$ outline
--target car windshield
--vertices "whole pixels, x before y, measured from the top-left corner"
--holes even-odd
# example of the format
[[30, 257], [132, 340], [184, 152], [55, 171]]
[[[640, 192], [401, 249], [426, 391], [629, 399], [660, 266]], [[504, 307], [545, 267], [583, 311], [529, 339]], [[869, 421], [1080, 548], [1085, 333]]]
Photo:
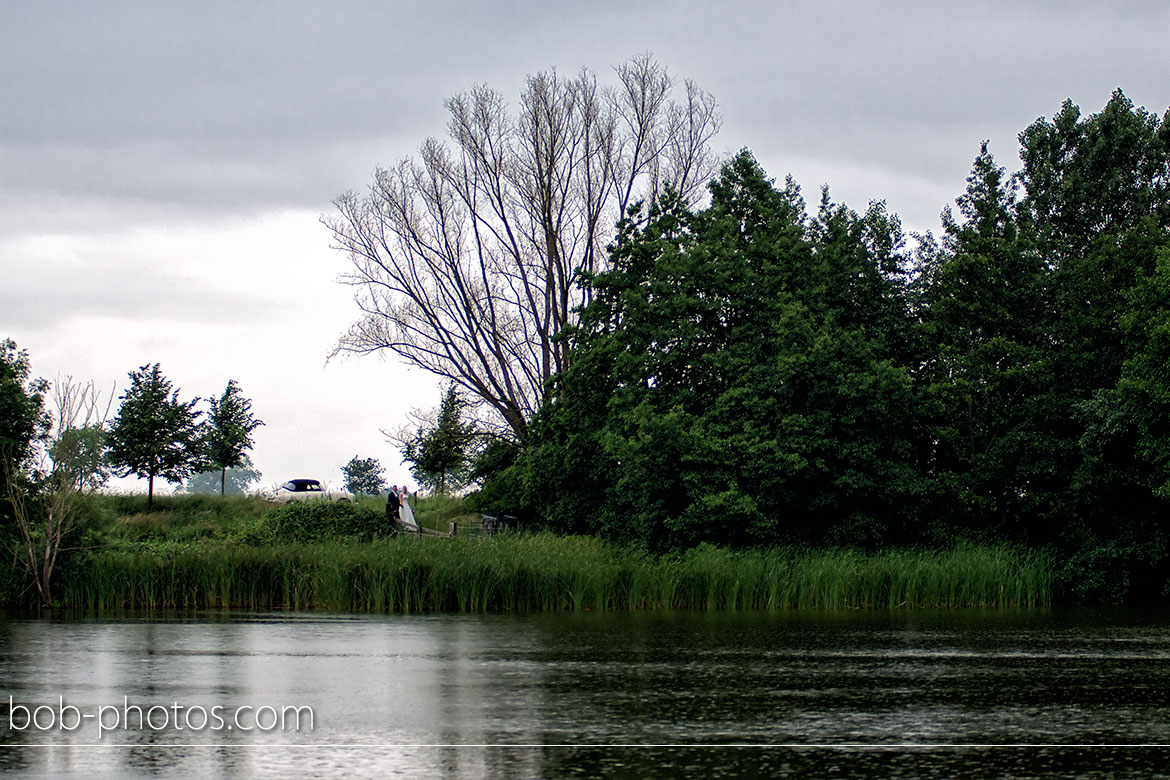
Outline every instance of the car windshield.
[[319, 482], [315, 480], [291, 480], [282, 485], [282, 488], [293, 492], [307, 492], [314, 491], [321, 492], [323, 489]]

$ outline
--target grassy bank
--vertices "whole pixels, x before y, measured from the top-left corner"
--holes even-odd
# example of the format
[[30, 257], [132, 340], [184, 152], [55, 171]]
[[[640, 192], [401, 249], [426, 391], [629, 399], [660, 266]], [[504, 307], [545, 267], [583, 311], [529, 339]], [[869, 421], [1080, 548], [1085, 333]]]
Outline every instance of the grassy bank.
[[705, 546], [675, 557], [655, 557], [590, 538], [536, 534], [453, 540], [401, 537], [369, 541], [249, 544], [228, 537], [194, 542], [161, 541], [97, 550], [75, 557], [60, 582], [62, 601], [68, 606], [93, 610], [128, 608], [170, 608], [327, 609], [353, 611], [457, 611], [461, 612], [650, 609], [748, 609], [982, 607], [1040, 606], [1051, 603], [1051, 570], [1045, 558], [1004, 548], [962, 547], [949, 551], [892, 551], [869, 555], [848, 551], [803, 551], [790, 549], [731, 551]]

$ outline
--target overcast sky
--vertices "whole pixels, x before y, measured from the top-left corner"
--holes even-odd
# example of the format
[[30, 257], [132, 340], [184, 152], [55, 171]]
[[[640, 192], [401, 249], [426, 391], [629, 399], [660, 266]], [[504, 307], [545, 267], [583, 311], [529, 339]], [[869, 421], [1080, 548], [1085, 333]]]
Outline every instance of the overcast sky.
[[969, 166], [984, 138], [1001, 164], [1016, 170], [1018, 133], [1037, 117], [1053, 115], [1068, 97], [1087, 114], [1101, 110], [1115, 87], [1159, 115], [1170, 106], [1170, 4], [1163, 2], [921, 3], [815, 2], [309, 2], [0, 2], [0, 335], [29, 350], [35, 376], [68, 375], [125, 391], [128, 371], [156, 361], [185, 397], [218, 395], [235, 378], [263, 420], [253, 455], [266, 487], [299, 476], [341, 484], [340, 467], [354, 455], [379, 458], [392, 482], [414, 481], [378, 429], [399, 427], [410, 408], [438, 405], [438, 382], [388, 356], [325, 361], [337, 338], [358, 315], [349, 289], [335, 282], [348, 266], [319, 220], [340, 192], [365, 189], [375, 168], [414, 154], [427, 135], [445, 135], [443, 99], [483, 82], [516, 99], [525, 75], [553, 67], [570, 74], [585, 65], [610, 84], [614, 66], [636, 53], [650, 52], [678, 78], [691, 78], [717, 98], [725, 122], [714, 147], [726, 156], [746, 146], [778, 181], [791, 172], [814, 204], [822, 185], [855, 210], [883, 199], [910, 230], [937, 230], [939, 212], [962, 191]]

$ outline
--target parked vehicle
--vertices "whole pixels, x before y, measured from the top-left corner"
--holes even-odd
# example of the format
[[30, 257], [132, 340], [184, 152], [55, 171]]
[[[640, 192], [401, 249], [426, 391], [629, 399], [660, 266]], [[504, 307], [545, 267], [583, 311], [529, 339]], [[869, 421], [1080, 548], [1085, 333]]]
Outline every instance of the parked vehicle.
[[325, 489], [319, 480], [313, 479], [292, 479], [280, 486], [271, 500], [280, 503], [287, 503], [291, 501], [309, 501], [318, 500], [338, 502], [352, 502], [354, 498], [353, 494], [343, 490]]

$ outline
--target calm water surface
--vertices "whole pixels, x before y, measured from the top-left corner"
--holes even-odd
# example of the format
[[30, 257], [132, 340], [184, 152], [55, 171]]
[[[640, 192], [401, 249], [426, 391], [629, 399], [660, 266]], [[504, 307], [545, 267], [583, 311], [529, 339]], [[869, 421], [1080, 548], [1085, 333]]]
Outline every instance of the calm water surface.
[[[514, 616], [357, 616], [318, 614], [199, 613], [74, 619], [0, 618], [0, 771], [31, 777], [336, 777], [363, 776], [464, 778], [823, 777], [853, 778], [1064, 777], [1170, 777], [1170, 718], [1170, 613], [950, 611], [882, 613], [645, 613]], [[283, 707], [311, 708], [312, 727], [263, 730]], [[230, 712], [252, 707], [231, 731]], [[217, 705], [227, 724], [214, 729]], [[149, 720], [139, 729], [134, 707]]]

